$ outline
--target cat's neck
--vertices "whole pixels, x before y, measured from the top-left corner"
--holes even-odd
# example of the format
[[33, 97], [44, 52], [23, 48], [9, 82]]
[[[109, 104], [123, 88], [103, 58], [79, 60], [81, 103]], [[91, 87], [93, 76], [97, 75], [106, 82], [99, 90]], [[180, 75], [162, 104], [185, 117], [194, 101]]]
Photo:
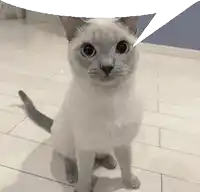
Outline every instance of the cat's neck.
[[71, 82], [73, 83], [71, 87], [78, 92], [79, 92], [80, 95], [84, 95], [89, 97], [93, 96], [92, 97], [100, 98], [99, 97], [107, 98], [105, 97], [114, 97], [128, 96], [130, 92], [133, 92], [134, 90], [134, 82], [133, 75], [132, 77], [118, 84], [104, 85], [97, 84], [93, 82], [86, 82], [75, 79]]
[[72, 104], [75, 111], [75, 108], [80, 111], [81, 110], [95, 110], [99, 111], [100, 110], [104, 111], [109, 110], [113, 111], [113, 113], [116, 113], [116, 110], [120, 109], [120, 111], [125, 111], [129, 109], [130, 108], [130, 104], [135, 97], [134, 84], [133, 80], [131, 79], [117, 87], [102, 86], [98, 86], [94, 84], [87, 84], [87, 86], [82, 84], [83, 83], [80, 84], [75, 81], [71, 82], [70, 88], [67, 93], [65, 100], [65, 104], [66, 106], [70, 106]]

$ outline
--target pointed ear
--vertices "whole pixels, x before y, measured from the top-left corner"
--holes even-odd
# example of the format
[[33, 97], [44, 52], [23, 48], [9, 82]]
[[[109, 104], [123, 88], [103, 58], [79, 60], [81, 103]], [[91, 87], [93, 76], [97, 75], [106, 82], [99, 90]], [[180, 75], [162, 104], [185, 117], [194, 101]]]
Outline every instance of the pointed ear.
[[75, 35], [76, 33], [79, 29], [80, 28], [87, 23], [80, 18], [78, 17], [59, 16], [61, 22], [65, 30], [66, 36], [69, 42], [70, 41], [71, 41]]
[[135, 34], [136, 34], [137, 30], [137, 22], [139, 18], [138, 16], [132, 16], [130, 17], [123, 17], [118, 19], [118, 22], [124, 25], [129, 29], [130, 33]]

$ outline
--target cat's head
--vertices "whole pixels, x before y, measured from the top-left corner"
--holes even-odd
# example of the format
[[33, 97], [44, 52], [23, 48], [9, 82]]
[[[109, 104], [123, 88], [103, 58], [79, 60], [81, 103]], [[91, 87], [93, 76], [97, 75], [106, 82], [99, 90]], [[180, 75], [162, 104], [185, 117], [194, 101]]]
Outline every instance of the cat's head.
[[137, 17], [130, 17], [114, 19], [98, 19], [84, 20], [80, 18], [70, 17], [60, 17], [62, 23], [66, 32], [66, 36], [69, 42], [68, 47], [68, 56], [71, 67], [75, 77], [81, 81], [86, 82], [98, 84], [102, 86], [105, 86], [123, 83], [123, 81], [127, 79], [134, 72], [137, 59], [136, 48], [132, 46], [136, 40], [135, 34]]

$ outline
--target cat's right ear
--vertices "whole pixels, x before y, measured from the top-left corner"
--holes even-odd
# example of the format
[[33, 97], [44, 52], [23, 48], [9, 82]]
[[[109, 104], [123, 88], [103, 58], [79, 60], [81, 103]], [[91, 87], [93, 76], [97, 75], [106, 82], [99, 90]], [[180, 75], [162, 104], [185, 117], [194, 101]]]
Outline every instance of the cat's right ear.
[[73, 17], [63, 16], [59, 16], [61, 22], [65, 30], [66, 36], [69, 42], [70, 41], [71, 41], [76, 34], [77, 31], [86, 24], [86, 22], [80, 18], [78, 17]]
[[137, 16], [132, 16], [128, 17], [122, 17], [117, 20], [119, 22], [127, 27], [129, 31], [133, 34], [136, 34], [137, 32], [137, 24], [139, 17]]

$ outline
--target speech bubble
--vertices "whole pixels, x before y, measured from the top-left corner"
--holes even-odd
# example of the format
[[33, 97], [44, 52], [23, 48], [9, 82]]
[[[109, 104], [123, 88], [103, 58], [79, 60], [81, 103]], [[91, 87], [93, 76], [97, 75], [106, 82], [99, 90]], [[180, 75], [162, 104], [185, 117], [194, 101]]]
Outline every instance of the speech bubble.
[[125, 0], [121, 1], [113, 0], [86, 0], [88, 1], [80, 0], [19, 0], [4, 0], [3, 2], [22, 8], [29, 10], [47, 14], [59, 15], [66, 16], [85, 17], [90, 18], [110, 18], [117, 17], [138, 16], [152, 14], [156, 14], [152, 20], [137, 40], [134, 46], [136, 45], [153, 33], [174, 18], [191, 6], [199, 0]]

